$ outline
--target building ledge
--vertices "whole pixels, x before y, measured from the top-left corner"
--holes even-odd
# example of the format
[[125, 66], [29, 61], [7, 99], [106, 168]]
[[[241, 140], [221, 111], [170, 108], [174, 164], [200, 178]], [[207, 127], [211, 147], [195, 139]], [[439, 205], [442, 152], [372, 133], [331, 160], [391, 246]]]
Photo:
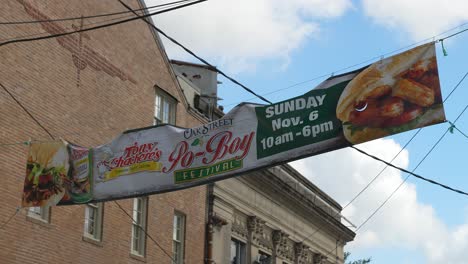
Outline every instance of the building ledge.
[[85, 235], [82, 236], [82, 241], [92, 244], [99, 247], [103, 247], [103, 243], [102, 240], [97, 240], [93, 238], [89, 237]]

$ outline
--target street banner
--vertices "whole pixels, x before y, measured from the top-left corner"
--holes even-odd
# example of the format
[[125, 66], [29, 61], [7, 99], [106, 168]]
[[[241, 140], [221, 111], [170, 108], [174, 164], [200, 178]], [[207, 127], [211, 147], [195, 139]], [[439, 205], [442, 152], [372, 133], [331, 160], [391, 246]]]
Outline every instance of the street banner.
[[[241, 103], [220, 119], [192, 128], [184, 128], [168, 125], [163, 125], [126, 131], [111, 142], [91, 149], [83, 148], [65, 142], [32, 144], [23, 197], [23, 206], [36, 206], [45, 202], [50, 203], [71, 204], [127, 198], [179, 190], [224, 179], [298, 159], [338, 149], [409, 130], [443, 122], [445, 118], [440, 89], [434, 43], [430, 43], [377, 62], [358, 70], [329, 78], [314, 89], [300, 96], [269, 105]], [[64, 193], [43, 190], [55, 190], [56, 184]], [[54, 184], [48, 184], [49, 174], [54, 180]], [[48, 151], [46, 156], [42, 157], [42, 151]], [[52, 197], [63, 195], [60, 199]]]

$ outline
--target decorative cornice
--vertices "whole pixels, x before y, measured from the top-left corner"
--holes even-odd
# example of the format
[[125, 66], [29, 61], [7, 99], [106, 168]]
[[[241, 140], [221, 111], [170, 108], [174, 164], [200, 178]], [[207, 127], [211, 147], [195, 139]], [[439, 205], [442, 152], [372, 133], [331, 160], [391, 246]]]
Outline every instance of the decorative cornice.
[[324, 255], [319, 253], [314, 253], [313, 256], [313, 264], [324, 264], [326, 259], [328, 258]]
[[213, 226], [214, 227], [218, 227], [218, 228], [228, 224], [228, 222], [223, 218], [217, 215], [213, 215], [211, 218], [211, 223]]
[[233, 216], [233, 221], [231, 227], [231, 232], [238, 236], [243, 238], [247, 240], [248, 238], [248, 230], [247, 225], [245, 221], [243, 221], [239, 215], [235, 214]]
[[272, 237], [273, 247], [275, 251], [277, 256], [293, 261], [294, 259], [294, 248], [292, 245], [292, 241], [289, 239], [289, 235], [280, 230], [274, 230], [272, 233]]
[[251, 235], [251, 242], [254, 244], [269, 250], [273, 250], [273, 244], [271, 236], [271, 232], [267, 232], [267, 228], [265, 224], [266, 222], [258, 217], [256, 216], [250, 216], [248, 217], [247, 226], [249, 231]]

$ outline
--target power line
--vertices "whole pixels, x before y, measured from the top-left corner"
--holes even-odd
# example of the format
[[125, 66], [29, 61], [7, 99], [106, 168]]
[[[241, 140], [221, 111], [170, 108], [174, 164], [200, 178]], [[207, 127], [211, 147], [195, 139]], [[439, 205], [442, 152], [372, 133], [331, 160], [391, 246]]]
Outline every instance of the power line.
[[[388, 165], [384, 165], [386, 166], [358, 193], [341, 209], [343, 210], [353, 203], [362, 193], [369, 188], [371, 184], [375, 182], [380, 175], [388, 168]], [[390, 163], [393, 162], [414, 139], [417, 135], [421, 132], [422, 128], [419, 128], [400, 150], [391, 160]], [[468, 75], [468, 70], [460, 80], [453, 88], [447, 96], [443, 101], [445, 103], [450, 97], [458, 88]], [[320, 226], [312, 233], [303, 239], [302, 242], [303, 242], [307, 239], [309, 239], [315, 235], [315, 234], [321, 230]], [[400, 185], [397, 189], [399, 189], [408, 178], [409, 174], [404, 181]], [[378, 210], [391, 198], [387, 198], [387, 200], [376, 210]], [[416, 166], [415, 170], [419, 165], [420, 165], [422, 161]], [[338, 213], [333, 216], [337, 216], [341, 213]], [[375, 215], [375, 211], [371, 216]], [[456, 120], [461, 116], [460, 114]], [[462, 113], [467, 109], [465, 108]], [[393, 192], [392, 194], [389, 196], [393, 196]], [[366, 222], [371, 218], [369, 218]], [[449, 121], [451, 125], [451, 122]], [[428, 153], [426, 156], [427, 157]]]
[[[403, 185], [406, 182], [410, 175], [411, 175], [415, 176], [412, 174], [422, 163], [429, 155], [441, 141], [449, 131], [450, 129], [449, 127], [444, 133], [436, 142], [432, 147], [426, 154], [412, 171], [411, 173], [406, 176], [406, 177], [402, 182], [387, 198], [366, 220], [356, 229], [356, 231], [359, 229], [366, 223], [380, 210]], [[454, 125], [468, 108], [468, 103], [466, 106], [453, 122]], [[455, 87], [454, 90], [458, 88], [459, 86], [466, 77], [468, 75], [468, 71], [460, 81]], [[448, 98], [448, 97], [443, 101], [445, 102]], [[451, 92], [449, 95], [452, 94]]]
[[[46, 31], [40, 31], [42, 32], [38, 33], [23, 35], [17, 36], [12, 38], [0, 39], [0, 41], [4, 42], [17, 39], [20, 38], [30, 37], [46, 35], [50, 34]], [[120, 16], [116, 18], [108, 19], [103, 20], [91, 23], [83, 23], [83, 26], [87, 26], [99, 24], [111, 21], [114, 21], [126, 18], [133, 17], [133, 15], [131, 16], [126, 15], [128, 16]], [[72, 27], [64, 27], [65, 30], [70, 29], [75, 29]]]
[[49, 130], [44, 127], [27, 109], [18, 101], [12, 93], [10, 93], [8, 89], [1, 83], [0, 84], [0, 85], [11, 97], [31, 118], [35, 123], [41, 127], [52, 139], [55, 139], [53, 135], [49, 132]]
[[[360, 149], [353, 146], [350, 146], [350, 147], [367, 156], [384, 163], [389, 166], [411, 175], [415, 177], [430, 183], [433, 184], [437, 185], [441, 187], [460, 194], [467, 195], [468, 197], [468, 193], [448, 186], [444, 184], [438, 182], [431, 179], [426, 178], [415, 173], [411, 171], [409, 171], [405, 169], [392, 164], [391, 163], [379, 158]], [[444, 133], [444, 137], [445, 135], [447, 133]]]
[[[14, 142], [0, 143], [0, 147], [7, 146], [24, 145], [28, 145], [32, 142], [39, 142], [44, 143], [51, 142], [55, 142], [55, 140], [54, 140], [32, 139], [34, 140], [25, 140]], [[71, 136], [88, 135], [91, 133], [87, 133], [71, 132], [73, 133], [69, 133], [60, 135], [56, 135], [57, 138], [62, 138], [66, 136]], [[111, 131], [119, 129], [122, 130], [121, 128], [114, 127], [110, 127], [105, 129], [101, 129], [98, 131]], [[133, 125], [128, 125], [130, 126], [127, 126], [126, 130], [130, 129], [128, 127], [133, 127]], [[80, 128], [81, 131], [84, 128]], [[92, 129], [93, 131], [96, 129]]]
[[0, 230], [5, 228], [3, 227], [7, 227], [5, 226], [8, 225], [9, 222], [20, 212], [21, 208], [19, 206], [17, 209], [16, 207], [15, 213], [10, 216], [7, 221], [3, 223], [0, 227]]
[[[348, 206], [364, 192], [383, 172], [388, 166], [387, 164], [359, 193], [349, 202], [342, 208], [344, 209]], [[391, 159], [390, 163], [392, 163], [401, 153], [409, 144], [420, 132], [423, 128], [419, 128], [416, 132], [405, 144], [395, 156]], [[443, 101], [445, 103], [450, 97], [458, 88], [460, 85], [468, 75], [467, 71], [464, 76], [461, 79], [454, 87], [451, 91], [446, 97]]]
[[[337, 73], [360, 66], [360, 65], [374, 61], [377, 59], [381, 59], [384, 57], [395, 53], [412, 47], [416, 45], [422, 44], [434, 39], [458, 28], [468, 25], [468, 22], [466, 22], [450, 29], [449, 29], [431, 37], [427, 38], [411, 44], [394, 50], [383, 54], [366, 60], [337, 70], [329, 73], [314, 77], [310, 79], [304, 80], [282, 88], [265, 93], [261, 94], [263, 96], [273, 94], [294, 87], [307, 83], [311, 82], [324, 77], [332, 76]], [[439, 39], [438, 41], [442, 41], [446, 39], [462, 33], [468, 30], [467, 28], [444, 38]], [[238, 104], [238, 102], [232, 103], [225, 105], [227, 107], [233, 105]], [[240, 102], [252, 100], [256, 98], [247, 98]]]
[[[358, 198], [364, 191], [368, 189], [373, 182], [388, 168], [388, 165], [386, 165], [367, 185], [352, 199], [343, 207], [343, 211], [346, 208]], [[406, 148], [412, 141], [420, 132], [423, 129], [419, 128], [413, 135], [400, 150], [391, 160], [390, 163], [392, 163]]]
[[[78, 17], [61, 18], [55, 19], [42, 20], [24, 21], [14, 21], [0, 22], [0, 25], [12, 25], [31, 24], [48, 22], [57, 22], [75, 20], [86, 19], [103, 17], [119, 15], [120, 14], [124, 14], [132, 12], [133, 11], [123, 11], [119, 12], [107, 13], [102, 14], [86, 16]], [[191, 0], [180, 0], [182, 1], [177, 1], [158, 5], [137, 9], [133, 9], [136, 11], [147, 10], [176, 4], [189, 1]]]
[[453, 129], [454, 129], [458, 131], [460, 133], [466, 138], [468, 138], [468, 135], [466, 134], [458, 128], [453, 123], [449, 122], [451, 126], [450, 126], [449, 130], [452, 134], [453, 132], [452, 128]]
[[55, 34], [40, 37], [20, 39], [16, 39], [8, 41], [2, 42], [1, 41], [0, 46], [8, 45], [8, 44], [24, 42], [28, 42], [58, 37], [72, 34], [82, 32], [89, 31], [112, 26], [129, 22], [142, 18], [148, 17], [159, 14], [164, 13], [171, 11], [189, 6], [203, 2], [208, 0], [199, 0], [185, 4], [179, 5], [178, 6], [169, 8], [164, 10], [151, 13], [127, 19], [115, 22], [97, 26], [73, 31]]
[[468, 31], [468, 29], [463, 29], [465, 30], [462, 30], [453, 34], [449, 35], [449, 36], [439, 39], [439, 41], [442, 41], [449, 38], [453, 37], [462, 33], [466, 31]]
[[[211, 67], [217, 71], [220, 74], [232, 82], [240, 86], [245, 90], [260, 99], [267, 103], [272, 104], [272, 102], [260, 95], [256, 93], [252, 90], [228, 75], [199, 56], [194, 53], [194, 52], [190, 50], [173, 38], [168, 35], [163, 31], [157, 27], [152, 23], [142, 18], [147, 17], [145, 16], [140, 16], [139, 18], [156, 30], [156, 31], [164, 36], [169, 40], [175, 44], [180, 47], [188, 53], [206, 65]], [[119, 1], [120, 3], [128, 9], [131, 10], [131, 8], [120, 0]], [[138, 16], [135, 11], [134, 14]]]
[[[358, 198], [364, 191], [368, 189], [373, 182], [384, 172], [387, 167], [388, 169], [388, 165], [386, 165], [370, 182], [345, 205], [342, 209], [343, 210], [346, 208]], [[395, 156], [391, 159], [390, 163], [394, 161], [401, 153], [412, 141], [419, 134], [422, 129], [423, 128], [419, 128], [416, 132], [405, 144]], [[459, 87], [468, 75], [468, 71], [464, 75], [451, 91], [446, 97], [443, 101], [445, 103], [450, 97]], [[318, 228], [315, 231], [302, 240], [302, 242], [314, 236], [317, 232], [321, 230], [322, 229]], [[338, 212], [335, 216], [339, 215]]]
[[[364, 225], [382, 208], [392, 197], [403, 185], [406, 182], [410, 175], [412, 175], [418, 178], [421, 178], [413, 173], [421, 164], [435, 148], [441, 141], [449, 131], [449, 129], [447, 129], [444, 133], [433, 146], [426, 154], [423, 158], [411, 172], [405, 171], [409, 174], [406, 177], [400, 184], [387, 198], [366, 220], [356, 229], [356, 231], [358, 230]], [[455, 123], [468, 108], [468, 104], [454, 122]], [[451, 190], [457, 192], [458, 192], [462, 194], [468, 195], [468, 193], [462, 191], [456, 190]], [[423, 179], [435, 184], [440, 185], [440, 184], [431, 180]], [[451, 187], [445, 186], [441, 186], [448, 189]], [[355, 148], [357, 150], [361, 152], [360, 150]]]
[[[144, 232], [145, 236], [149, 237], [159, 249], [173, 261], [173, 263], [176, 263], [175, 259], [154, 239], [151, 235], [147, 233], [147, 231], [143, 228], [141, 226], [137, 225], [140, 229]], [[135, 219], [116, 201], [113, 202], [132, 220], [132, 223], [136, 223]]]
[[1, 46], [14, 43], [22, 42], [26, 42], [45, 39], [53, 38], [76, 33], [94, 30], [102, 28], [120, 24], [140, 19], [147, 23], [160, 33], [173, 42], [181, 47], [190, 54], [204, 63], [209, 66], [215, 68], [217, 72], [227, 78], [234, 83], [240, 86], [250, 93], [256, 96], [260, 99], [268, 103], [272, 104], [272, 102], [257, 94], [253, 91], [247, 87], [236, 80], [229, 76], [206, 61], [169, 36], [151, 23], [144, 19], [144, 18], [174, 10], [184, 7], [203, 2], [208, 0], [199, 0], [194, 2], [193, 2], [166, 9], [166, 10], [151, 13], [143, 15], [139, 15], [132, 9], [122, 2], [121, 3], [130, 10], [136, 15], [136, 17], [123, 20], [103, 25], [67, 32], [45, 36], [32, 38], [18, 39], [11, 40], [0, 43], [0, 47]]
[[[450, 190], [461, 194], [468, 195], [468, 193], [458, 190], [432, 180], [425, 178], [414, 173], [414, 172], [425, 160], [429, 155], [441, 141], [449, 131], [448, 128], [444, 133], [436, 142], [432, 147], [420, 161], [414, 169], [410, 171], [405, 170], [369, 154], [353, 146], [350, 147], [370, 157], [380, 161], [387, 165], [405, 172], [409, 174], [405, 178], [399, 185], [384, 201], [369, 217], [356, 228], [355, 233], [359, 230], [379, 211], [393, 196], [403, 185], [411, 175], [434, 184]], [[459, 115], [454, 122], [455, 123], [468, 108], [468, 104], [464, 109]], [[333, 250], [326, 255], [328, 256]]]

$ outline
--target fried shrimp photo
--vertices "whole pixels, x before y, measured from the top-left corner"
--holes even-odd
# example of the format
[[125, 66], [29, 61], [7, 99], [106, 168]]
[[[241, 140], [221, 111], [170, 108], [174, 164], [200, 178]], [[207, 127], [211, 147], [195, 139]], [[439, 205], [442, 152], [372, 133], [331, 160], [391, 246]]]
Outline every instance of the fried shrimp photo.
[[418, 48], [405, 52], [397, 56], [386, 59], [371, 65], [357, 75], [345, 88], [338, 102], [337, 111], [337, 116], [343, 123], [343, 132], [346, 139], [351, 143], [355, 144], [420, 127], [445, 121], [445, 116], [442, 105], [435, 52], [432, 45], [424, 45]]

